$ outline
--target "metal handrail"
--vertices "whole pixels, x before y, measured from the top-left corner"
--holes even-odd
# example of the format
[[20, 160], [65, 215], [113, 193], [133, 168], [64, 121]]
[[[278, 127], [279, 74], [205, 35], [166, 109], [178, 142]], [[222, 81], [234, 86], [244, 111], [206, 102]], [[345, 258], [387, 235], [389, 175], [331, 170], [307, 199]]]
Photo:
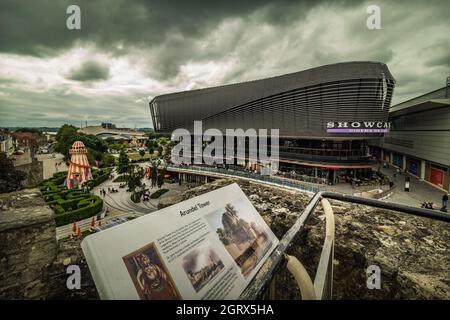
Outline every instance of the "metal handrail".
[[324, 243], [320, 259], [315, 278], [314, 285], [316, 296], [319, 300], [326, 299], [332, 299], [333, 277], [334, 241], [335, 243], [335, 223], [333, 210], [328, 200], [324, 198], [320, 200], [324, 210], [326, 222], [326, 231]]
[[218, 168], [194, 166], [190, 165], [186, 167], [180, 166], [171, 165], [167, 165], [167, 169], [182, 171], [189, 173], [189, 171], [196, 173], [196, 172], [205, 172], [213, 174], [219, 174], [223, 175], [230, 176], [240, 177], [248, 179], [256, 180], [293, 188], [303, 191], [316, 192], [321, 191], [325, 189], [325, 185], [316, 184], [309, 182], [300, 181], [296, 181], [292, 179], [287, 179], [280, 177], [264, 175], [256, 174], [248, 172], [232, 170], [229, 170]]
[[315, 279], [313, 284], [309, 275], [302, 263], [296, 257], [285, 255], [288, 269], [294, 277], [299, 287], [302, 300], [315, 300], [332, 299], [333, 281], [333, 268], [334, 250], [335, 224], [333, 210], [328, 200], [323, 198], [321, 201], [325, 214], [326, 229], [325, 234], [325, 240], [323, 245], [320, 259], [316, 273]]

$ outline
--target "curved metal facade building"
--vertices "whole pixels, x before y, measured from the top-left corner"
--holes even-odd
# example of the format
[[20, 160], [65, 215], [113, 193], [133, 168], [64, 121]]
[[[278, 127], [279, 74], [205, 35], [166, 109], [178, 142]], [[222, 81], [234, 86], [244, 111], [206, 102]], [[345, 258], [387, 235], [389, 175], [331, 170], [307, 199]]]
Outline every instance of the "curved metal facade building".
[[281, 76], [235, 84], [196, 90], [161, 95], [154, 98], [150, 103], [151, 115], [155, 131], [161, 133], [169, 133], [178, 128], [192, 129], [194, 120], [202, 120], [204, 129], [217, 128], [221, 130], [237, 128], [247, 129], [251, 128], [280, 129], [280, 137], [316, 139], [321, 138], [329, 139], [346, 137], [361, 139], [380, 136], [380, 133], [327, 133], [327, 122], [375, 121], [380, 122], [387, 122], [395, 81], [386, 65], [378, 62], [347, 62], [323, 66]]

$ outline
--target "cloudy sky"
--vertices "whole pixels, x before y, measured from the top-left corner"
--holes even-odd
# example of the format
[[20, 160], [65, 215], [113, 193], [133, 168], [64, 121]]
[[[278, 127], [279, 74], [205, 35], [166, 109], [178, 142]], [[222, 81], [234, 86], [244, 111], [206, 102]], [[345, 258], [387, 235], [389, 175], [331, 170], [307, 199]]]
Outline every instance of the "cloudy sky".
[[[385, 62], [398, 82], [393, 96], [396, 103], [444, 86], [446, 77], [450, 75], [450, 0], [410, 1], [315, 1], [217, 0], [146, 1], [142, 0], [0, 0], [0, 126], [57, 126], [67, 123], [82, 125], [111, 121], [120, 126], [135, 127], [151, 127], [148, 102], [154, 96], [165, 93], [250, 80], [294, 72], [322, 65], [344, 61], [367, 60]], [[81, 30], [70, 30], [66, 27], [67, 7], [76, 3], [81, 9]], [[381, 10], [381, 30], [369, 30], [366, 26], [367, 6], [377, 4]]]

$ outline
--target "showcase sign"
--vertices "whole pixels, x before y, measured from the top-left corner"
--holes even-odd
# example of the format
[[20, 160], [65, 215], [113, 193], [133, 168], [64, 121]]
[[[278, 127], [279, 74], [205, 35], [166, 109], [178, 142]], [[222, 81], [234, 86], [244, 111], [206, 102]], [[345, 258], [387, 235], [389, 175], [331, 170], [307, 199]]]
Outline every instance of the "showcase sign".
[[385, 133], [389, 132], [391, 124], [389, 122], [371, 121], [354, 121], [352, 122], [340, 121], [338, 122], [327, 122], [327, 132], [330, 133]]

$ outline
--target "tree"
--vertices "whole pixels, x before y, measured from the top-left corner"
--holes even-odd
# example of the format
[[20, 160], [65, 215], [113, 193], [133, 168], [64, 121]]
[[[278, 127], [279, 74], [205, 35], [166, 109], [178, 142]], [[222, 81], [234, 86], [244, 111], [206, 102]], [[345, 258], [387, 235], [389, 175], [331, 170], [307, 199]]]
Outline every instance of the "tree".
[[103, 153], [102, 156], [101, 163], [101, 167], [111, 167], [115, 165], [115, 160], [114, 156], [111, 155], [107, 153]]
[[75, 126], [67, 124], [65, 124], [60, 128], [59, 128], [57, 133], [56, 136], [56, 141], [60, 142], [64, 140], [66, 140], [71, 136], [75, 135], [77, 132], [78, 128], [75, 127]]
[[158, 173], [158, 168], [161, 162], [159, 161], [152, 161], [151, 164], [151, 186], [152, 188], [156, 186], [157, 185]]
[[110, 147], [109, 145], [111, 145], [115, 143], [115, 142], [114, 138], [110, 137], [107, 137], [105, 140], [105, 141], [108, 145], [108, 147]]
[[127, 172], [128, 170], [129, 165], [130, 161], [128, 155], [122, 150], [119, 155], [117, 168], [117, 172], [121, 174]]
[[131, 199], [134, 203], [140, 202], [141, 197], [144, 190], [142, 190], [142, 180], [144, 176], [144, 169], [138, 166], [132, 165], [128, 167], [128, 173], [126, 177], [128, 191], [132, 192]]
[[12, 160], [8, 159], [6, 153], [0, 152], [0, 193], [12, 192], [20, 189], [22, 185], [22, 181], [27, 177], [26, 173], [15, 169], [14, 165]]
[[95, 160], [101, 161], [103, 153], [107, 151], [107, 145], [103, 139], [93, 135], [87, 135], [77, 132], [78, 128], [74, 126], [65, 124], [58, 131], [56, 138], [58, 142], [55, 147], [55, 151], [62, 153], [67, 161], [70, 158], [69, 151], [72, 145], [76, 141], [82, 141], [88, 150], [90, 155], [88, 157], [90, 161], [91, 165], [93, 165]]
[[167, 171], [167, 168], [165, 167], [158, 172], [157, 180], [157, 184], [159, 189], [164, 185], [164, 178]]
[[15, 132], [28, 132], [35, 133], [39, 135], [41, 135], [41, 130], [40, 130], [36, 128], [18, 128], [13, 131]]
[[142, 159], [145, 155], [145, 150], [140, 150], [139, 153]]
[[164, 137], [161, 137], [157, 139], [157, 143], [159, 146], [163, 146], [167, 145], [169, 141], [168, 138]]
[[126, 178], [128, 190], [134, 193], [135, 192], [137, 188], [141, 188], [142, 186], [142, 180], [144, 176], [144, 173], [143, 168], [140, 167], [135, 165], [131, 165], [128, 167], [127, 176]]
[[158, 146], [157, 150], [158, 152], [158, 156], [162, 156], [163, 152], [163, 147], [162, 146]]
[[109, 149], [119, 151], [119, 152], [126, 149], [127, 146], [124, 144], [118, 143], [114, 143], [112, 144], [108, 144], [108, 147]]

